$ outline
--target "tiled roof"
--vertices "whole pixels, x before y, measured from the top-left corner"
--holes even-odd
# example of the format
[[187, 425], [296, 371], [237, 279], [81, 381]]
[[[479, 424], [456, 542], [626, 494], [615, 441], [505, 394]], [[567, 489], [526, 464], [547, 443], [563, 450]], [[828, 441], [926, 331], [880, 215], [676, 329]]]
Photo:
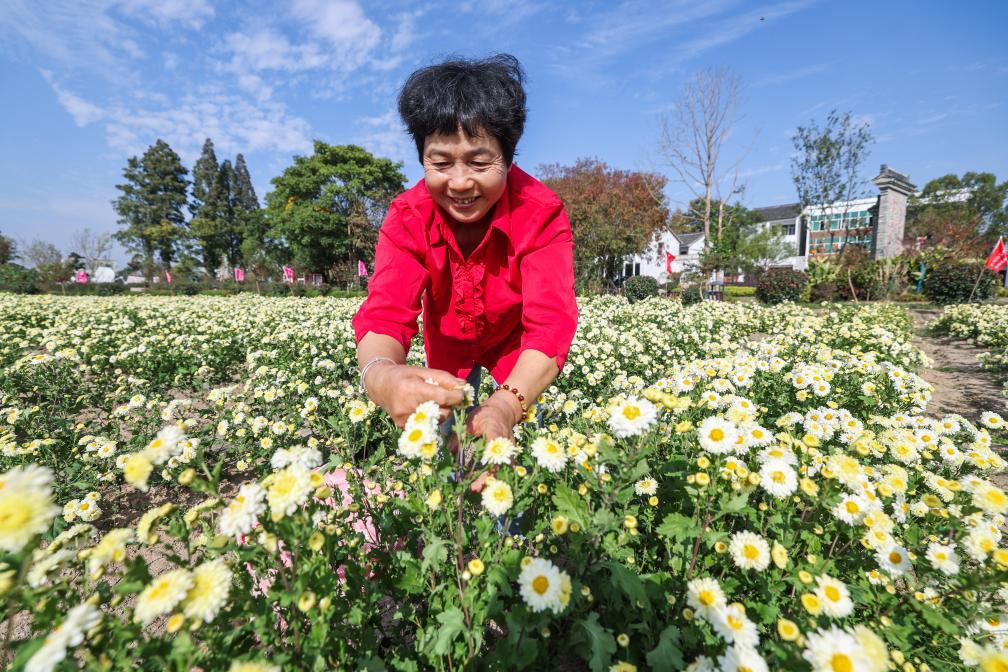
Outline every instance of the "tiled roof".
[[695, 242], [703, 237], [703, 232], [697, 232], [695, 233], [675, 233], [673, 234], [679, 242], [680, 244], [691, 245]]
[[772, 206], [754, 209], [754, 212], [759, 213], [760, 217], [760, 221], [765, 222], [789, 219], [793, 219], [797, 217], [800, 211], [800, 205], [798, 203]]

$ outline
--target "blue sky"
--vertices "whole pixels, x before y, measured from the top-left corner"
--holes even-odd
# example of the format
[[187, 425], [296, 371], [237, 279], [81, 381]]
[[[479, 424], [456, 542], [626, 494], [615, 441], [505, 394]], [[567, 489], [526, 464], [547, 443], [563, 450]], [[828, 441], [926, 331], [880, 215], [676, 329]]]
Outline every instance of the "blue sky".
[[[702, 67], [725, 64], [736, 71], [745, 85], [741, 116], [726, 152], [731, 162], [740, 156], [746, 205], [754, 207], [795, 201], [789, 169], [793, 129], [837, 107], [870, 124], [876, 138], [863, 177], [871, 178], [881, 162], [907, 173], [918, 186], [944, 173], [981, 169], [1008, 180], [1008, 2], [849, 2], [710, 0], [622, 2], [530, 2], [526, 0], [427, 2], [327, 0], [221, 3], [199, 0], [6, 0], [0, 6], [0, 74], [5, 100], [0, 112], [0, 232], [21, 242], [43, 237], [67, 251], [74, 230], [113, 231], [117, 227], [111, 206], [125, 161], [161, 137], [177, 150], [190, 169], [206, 136], [214, 139], [219, 159], [244, 152], [260, 199], [294, 154], [310, 152], [311, 140], [361, 144], [375, 153], [403, 161], [410, 183], [422, 176], [411, 145], [394, 114], [396, 90], [411, 70], [453, 53], [476, 57], [507, 50], [520, 58], [528, 73], [529, 117], [516, 162], [532, 173], [541, 164], [595, 157], [619, 168], [666, 171], [656, 146], [661, 115], [669, 110], [685, 79]], [[689, 194], [674, 184], [667, 190], [675, 206]]]

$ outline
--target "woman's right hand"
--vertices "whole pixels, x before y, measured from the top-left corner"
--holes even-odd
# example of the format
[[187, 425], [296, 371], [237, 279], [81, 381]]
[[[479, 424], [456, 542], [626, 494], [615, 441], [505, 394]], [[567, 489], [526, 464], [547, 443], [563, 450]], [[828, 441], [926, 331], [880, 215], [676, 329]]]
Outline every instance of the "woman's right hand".
[[[372, 400], [386, 410], [398, 427], [403, 428], [408, 418], [421, 403], [433, 400], [439, 404], [441, 420], [447, 418], [453, 408], [463, 404], [464, 394], [462, 388], [466, 381], [441, 370], [415, 366], [386, 364], [372, 368], [368, 374], [365, 384]], [[425, 382], [432, 379], [436, 384]]]

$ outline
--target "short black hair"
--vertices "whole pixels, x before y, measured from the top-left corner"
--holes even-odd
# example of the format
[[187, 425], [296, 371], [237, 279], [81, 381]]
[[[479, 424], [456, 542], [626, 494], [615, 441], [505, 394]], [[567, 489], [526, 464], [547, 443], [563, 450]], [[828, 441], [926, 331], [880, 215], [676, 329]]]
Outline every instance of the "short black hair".
[[419, 158], [422, 164], [424, 141], [428, 135], [436, 133], [452, 135], [460, 126], [469, 137], [479, 136], [483, 130], [496, 138], [502, 148], [507, 165], [511, 165], [517, 144], [523, 132], [527, 112], [524, 86], [525, 72], [516, 57], [501, 53], [486, 59], [474, 60], [455, 58], [417, 70], [411, 74], [401, 89], [398, 100], [399, 115], [416, 144]]

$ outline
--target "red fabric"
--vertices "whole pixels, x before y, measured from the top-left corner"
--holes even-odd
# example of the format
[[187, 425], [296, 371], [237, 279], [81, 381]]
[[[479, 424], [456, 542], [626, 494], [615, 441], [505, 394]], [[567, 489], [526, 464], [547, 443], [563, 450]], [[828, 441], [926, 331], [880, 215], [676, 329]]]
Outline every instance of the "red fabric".
[[523, 350], [533, 349], [555, 358], [562, 370], [577, 326], [578, 310], [575, 300], [572, 232], [562, 202], [550, 189], [513, 165], [508, 175], [507, 188], [494, 208], [486, 235], [468, 258], [464, 260], [444, 214], [436, 205], [422, 180], [394, 200], [380, 230], [369, 294], [352, 321], [357, 341], [370, 331], [395, 337], [408, 353], [409, 343], [418, 330], [416, 319], [423, 306], [424, 342], [428, 365], [464, 378], [477, 363], [486, 367], [497, 382], [504, 382]]
[[666, 252], [666, 273], [672, 273], [672, 263], [676, 257], [670, 253]]
[[993, 249], [985, 264], [988, 269], [995, 272], [999, 272], [1008, 266], [1008, 255], [1006, 252], [1003, 238], [999, 238], [998, 242]]

